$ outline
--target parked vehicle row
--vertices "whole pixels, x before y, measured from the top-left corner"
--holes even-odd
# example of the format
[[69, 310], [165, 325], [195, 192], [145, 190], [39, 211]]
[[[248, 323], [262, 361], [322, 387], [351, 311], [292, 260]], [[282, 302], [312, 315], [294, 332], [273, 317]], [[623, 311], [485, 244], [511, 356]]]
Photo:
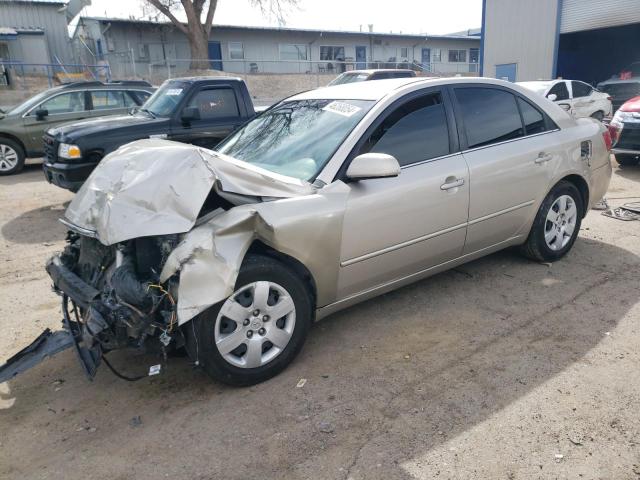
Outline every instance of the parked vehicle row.
[[[498, 80], [465, 78], [427, 79], [409, 78], [341, 85], [305, 92], [282, 101], [232, 133], [214, 150], [154, 138], [131, 143], [106, 156], [69, 204], [63, 221], [69, 229], [65, 251], [46, 264], [56, 290], [61, 294], [67, 332], [41, 336], [25, 355], [53, 353], [66, 346], [75, 346], [87, 375], [93, 376], [104, 355], [115, 349], [130, 348], [166, 351], [184, 346], [191, 358], [216, 380], [236, 385], [254, 384], [276, 375], [296, 357], [314, 320], [375, 296], [509, 246], [520, 246], [524, 254], [538, 261], [557, 261], [569, 252], [577, 238], [582, 218], [607, 190], [611, 174], [609, 130], [593, 119], [574, 119], [556, 105], [522, 87]], [[22, 356], [0, 369], [0, 381], [28, 367]]]
[[126, 81], [106, 83], [97, 82], [79, 82], [67, 84], [44, 91], [5, 113], [0, 111], [0, 175], [7, 175], [19, 172], [23, 167], [26, 158], [37, 158], [43, 156], [43, 135], [47, 129], [71, 121], [126, 113], [129, 109], [142, 105], [154, 91], [153, 87], [146, 81]]
[[617, 161], [622, 166], [634, 166], [640, 164], [640, 95], [627, 101], [617, 111], [612, 120], [611, 125], [617, 129], [617, 141], [613, 150]]

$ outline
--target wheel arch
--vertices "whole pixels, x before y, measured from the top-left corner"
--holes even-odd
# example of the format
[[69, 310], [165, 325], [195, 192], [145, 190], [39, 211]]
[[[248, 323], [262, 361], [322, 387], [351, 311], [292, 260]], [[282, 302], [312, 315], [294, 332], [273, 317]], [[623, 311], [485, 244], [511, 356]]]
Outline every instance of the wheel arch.
[[552, 189], [561, 182], [564, 181], [568, 182], [574, 185], [578, 190], [580, 194], [584, 209], [583, 208], [582, 217], [584, 218], [588, 212], [589, 206], [589, 187], [587, 181], [581, 176], [577, 174], [571, 174], [562, 178], [557, 182], [553, 185]]
[[4, 132], [0, 132], [0, 139], [3, 138], [15, 142], [22, 148], [23, 152], [23, 153], [26, 157], [26, 148], [23, 142], [17, 137], [11, 134]]
[[245, 259], [252, 254], [261, 254], [280, 261], [290, 268], [304, 280], [308, 287], [311, 294], [313, 316], [315, 317], [315, 310], [317, 306], [317, 284], [312, 274], [306, 266], [296, 258], [279, 251], [269, 246], [260, 240], [256, 239], [250, 245], [244, 257]]

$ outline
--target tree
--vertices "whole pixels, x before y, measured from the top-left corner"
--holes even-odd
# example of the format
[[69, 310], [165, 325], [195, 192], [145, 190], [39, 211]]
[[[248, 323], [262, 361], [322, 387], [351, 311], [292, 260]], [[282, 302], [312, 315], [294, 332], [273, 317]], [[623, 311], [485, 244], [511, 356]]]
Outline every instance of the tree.
[[[144, 0], [168, 18], [176, 27], [186, 35], [190, 45], [191, 57], [191, 69], [210, 69], [210, 62], [203, 60], [208, 58], [208, 43], [214, 16], [219, 0]], [[287, 6], [296, 6], [299, 0], [249, 0], [252, 5], [260, 9], [265, 14], [276, 18], [281, 26], [284, 22], [285, 14]], [[179, 12], [183, 12], [186, 17], [186, 24], [179, 20]]]

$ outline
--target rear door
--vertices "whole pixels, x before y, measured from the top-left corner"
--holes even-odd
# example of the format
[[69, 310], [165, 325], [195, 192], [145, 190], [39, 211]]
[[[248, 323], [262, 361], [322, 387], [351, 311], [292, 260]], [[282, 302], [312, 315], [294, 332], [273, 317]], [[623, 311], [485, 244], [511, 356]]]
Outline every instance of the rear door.
[[362, 291], [413, 275], [460, 256], [464, 245], [469, 197], [469, 181], [467, 165], [458, 149], [453, 118], [446, 89], [433, 88], [414, 92], [389, 107], [365, 133], [343, 167], [344, 172], [350, 159], [367, 152], [387, 153], [394, 156], [402, 166], [400, 176], [393, 178], [369, 179], [349, 183], [350, 189], [343, 225], [339, 287], [339, 297], [344, 298]]
[[[216, 86], [214, 87], [204, 87], [196, 90], [178, 112], [172, 123], [170, 139], [209, 148], [213, 148], [232, 131], [242, 123], [247, 116], [244, 104], [240, 102], [235, 89], [231, 86]], [[197, 107], [201, 118], [189, 121], [182, 121], [182, 114], [184, 108]]]
[[465, 254], [493, 247], [527, 234], [527, 227], [550, 183], [555, 167], [561, 159], [562, 149], [555, 135], [556, 127], [547, 116], [525, 98], [515, 95], [513, 91], [497, 86], [487, 86], [467, 85], [454, 88], [456, 117], [464, 156], [469, 166], [471, 187], [470, 194], [469, 221], [465, 246]]
[[[75, 90], [71, 91], [58, 93], [36, 106], [26, 113], [23, 119], [23, 123], [26, 133], [25, 137], [27, 150], [31, 152], [42, 152], [43, 148], [43, 142], [42, 138], [46, 130], [60, 124], [88, 118], [90, 113], [84, 90]], [[48, 114], [39, 120], [36, 114], [36, 110], [47, 110]]]

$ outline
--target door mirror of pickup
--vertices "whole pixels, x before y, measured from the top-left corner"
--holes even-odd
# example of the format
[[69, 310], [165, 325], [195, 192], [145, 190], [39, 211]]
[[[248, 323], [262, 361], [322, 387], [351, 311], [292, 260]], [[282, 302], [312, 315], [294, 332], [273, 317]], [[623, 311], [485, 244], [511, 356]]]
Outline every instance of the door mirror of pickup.
[[380, 153], [366, 153], [358, 156], [353, 159], [347, 170], [346, 175], [349, 180], [355, 181], [367, 179], [395, 177], [400, 174], [400, 166], [396, 158], [391, 155]]
[[37, 120], [42, 120], [46, 117], [48, 116], [48, 110], [46, 109], [40, 108], [35, 111], [35, 115]]
[[199, 108], [197, 107], [185, 107], [182, 112], [181, 117], [181, 121], [186, 124], [190, 123], [192, 121], [201, 119]]

